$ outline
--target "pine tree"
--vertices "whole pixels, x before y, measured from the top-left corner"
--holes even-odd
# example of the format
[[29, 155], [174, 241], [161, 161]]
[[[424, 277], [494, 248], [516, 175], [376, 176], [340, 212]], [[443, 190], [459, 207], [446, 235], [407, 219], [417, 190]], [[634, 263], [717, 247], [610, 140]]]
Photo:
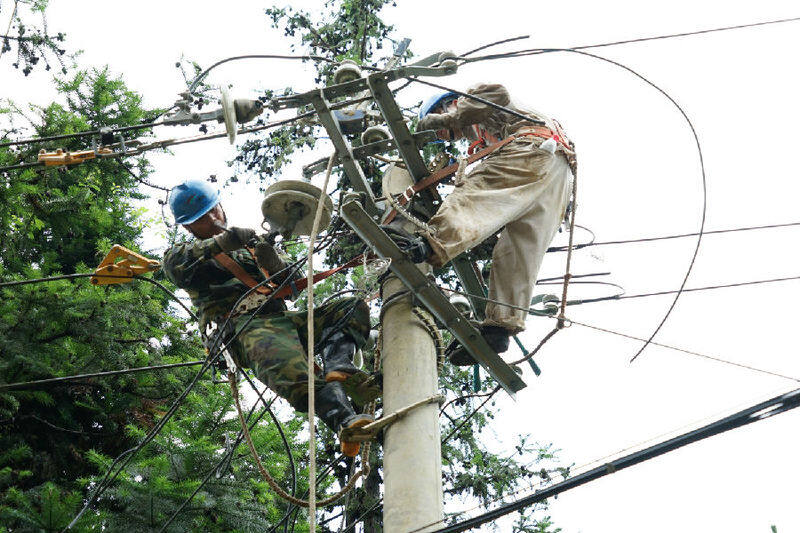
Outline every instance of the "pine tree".
[[[0, 523], [10, 531], [40, 530], [59, 531], [73, 518], [115, 457], [134, 446], [158, 421], [195, 374], [195, 367], [74, 381], [30, 390], [0, 391]], [[204, 349], [186, 315], [177, 311], [170, 295], [154, 285], [140, 281], [111, 286], [93, 286], [86, 278], [0, 288], [0, 383], [6, 383], [204, 359]], [[208, 471], [214, 473], [170, 530], [239, 531], [263, 530], [283, 515], [285, 504], [276, 500], [249, 463], [228, 460], [216, 467], [226, 453], [238, 459], [243, 448], [226, 447], [238, 433], [238, 423], [229, 417], [232, 397], [227, 387], [212, 384], [208, 378], [202, 379], [156, 439], [141, 451], [79, 523], [79, 529], [102, 528], [115, 531], [150, 531], [164, 523], [197, 487]], [[0, 279], [5, 281], [90, 272], [115, 242], [140, 252], [140, 236], [151, 229], [153, 220], [135, 203], [145, 197], [139, 186], [149, 167], [144, 158], [134, 165], [113, 160], [95, 160], [65, 169], [31, 169], [3, 173], [0, 188], [0, 216], [5, 232], [0, 245]], [[12, 104], [1, 111], [15, 122], [30, 120], [34, 129], [25, 133], [43, 136], [95, 129], [101, 126], [128, 126], [150, 121], [159, 111], [142, 109], [140, 97], [106, 69], [77, 71], [55, 81], [58, 103], [23, 111]], [[271, 463], [279, 480], [289, 479], [285, 449], [273, 423], [266, 418], [254, 434], [260, 449], [276, 457]], [[34, 157], [39, 146], [0, 149], [0, 166]], [[66, 139], [58, 145], [67, 150], [86, 149], [88, 139]], [[286, 427], [291, 444], [299, 425]]]

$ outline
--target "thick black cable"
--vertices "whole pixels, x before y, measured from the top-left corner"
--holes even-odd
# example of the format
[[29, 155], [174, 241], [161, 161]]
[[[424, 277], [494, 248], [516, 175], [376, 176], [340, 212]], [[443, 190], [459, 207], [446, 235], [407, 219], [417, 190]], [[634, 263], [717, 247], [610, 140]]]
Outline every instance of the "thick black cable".
[[462, 58], [473, 54], [479, 51], [503, 44], [511, 42], [530, 38], [530, 35], [520, 35], [522, 36], [512, 37], [486, 44], [462, 54], [461, 55]]
[[[650, 242], [698, 236], [700, 233], [687, 233], [663, 236], [629, 239], [625, 240], [603, 241], [575, 245], [572, 249], [578, 249], [593, 246], [615, 245], [624, 244]], [[703, 232], [704, 236], [715, 234], [720, 234], [756, 230], [800, 226], [800, 222], [790, 222], [792, 223], [775, 224], [734, 228], [718, 230], [708, 230]], [[547, 252], [560, 252], [568, 250], [566, 246], [560, 246], [558, 247], [552, 247], [548, 248]]]
[[700, 166], [702, 182], [702, 204], [699, 230], [695, 247], [681, 284], [673, 300], [662, 319], [647, 340], [630, 360], [631, 363], [642, 353], [653, 340], [668, 319], [675, 307], [690, 276], [697, 258], [705, 228], [707, 205], [707, 182], [703, 154], [698, 134], [689, 116], [676, 100], [663, 89], [633, 69], [616, 61], [584, 51], [566, 49], [561, 51], [582, 55], [606, 62], [629, 72], [655, 89], [671, 102], [684, 118], [690, 129], [696, 145]]
[[[618, 471], [657, 457], [688, 445], [796, 408], [800, 405], [800, 388], [752, 406], [702, 427], [609, 462], [603, 465], [538, 491], [531, 495], [506, 504], [473, 518], [437, 530], [433, 533], [457, 533], [471, 529], [559, 494]], [[428, 528], [435, 522], [417, 530]]]
[[[677, 33], [631, 39], [602, 43], [575, 46], [570, 48], [572, 50], [582, 50], [612, 46], [658, 40], [675, 38], [740, 29], [784, 23], [800, 21], [800, 17], [794, 17], [781, 19], [707, 29], [688, 32]], [[537, 48], [514, 51], [500, 54], [494, 54], [475, 58], [465, 59], [465, 62], [473, 62], [496, 59], [508, 58], [552, 52], [560, 49], [547, 49]]]

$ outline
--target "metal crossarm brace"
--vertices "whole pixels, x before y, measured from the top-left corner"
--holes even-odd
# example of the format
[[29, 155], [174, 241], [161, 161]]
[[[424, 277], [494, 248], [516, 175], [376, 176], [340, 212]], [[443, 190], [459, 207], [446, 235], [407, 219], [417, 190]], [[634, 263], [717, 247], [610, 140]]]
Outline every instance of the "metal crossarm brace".
[[336, 150], [336, 153], [351, 184], [355, 190], [364, 194], [367, 211], [375, 216], [380, 211], [375, 204], [374, 196], [369, 183], [361, 167], [354, 156], [352, 146], [344, 136], [337, 121], [333, 115], [323, 90], [320, 90], [311, 95], [310, 100], [316, 111], [320, 121], [328, 133], [330, 139]]
[[[396, 142], [396, 147], [412, 179], [417, 182], [428, 176], [430, 173], [405, 122], [403, 115], [388, 85], [388, 81], [391, 77], [389, 73], [379, 72], [371, 75], [366, 79], [374, 100], [385, 120], [388, 128]], [[420, 203], [421, 211], [428, 217], [432, 216], [435, 211], [430, 192], [422, 191], [418, 197]]]
[[[359, 159], [374, 155], [388, 152], [397, 148], [395, 140], [390, 138], [390, 139], [383, 140], [352, 148], [353, 157]], [[328, 156], [315, 162], [303, 167], [303, 175], [307, 178], [324, 171], [327, 165]], [[413, 139], [415, 146], [419, 149], [427, 143], [436, 139], [434, 131], [424, 131], [413, 134]], [[335, 165], [342, 164], [338, 156], [334, 162]]]
[[477, 330], [449, 301], [434, 283], [420, 271], [370, 217], [361, 205], [354, 199], [345, 202], [342, 208], [342, 216], [362, 240], [368, 244], [380, 257], [390, 259], [389, 268], [411, 291], [419, 300], [456, 338], [465, 348], [513, 398], [516, 392], [527, 386], [518, 374], [490, 348]]

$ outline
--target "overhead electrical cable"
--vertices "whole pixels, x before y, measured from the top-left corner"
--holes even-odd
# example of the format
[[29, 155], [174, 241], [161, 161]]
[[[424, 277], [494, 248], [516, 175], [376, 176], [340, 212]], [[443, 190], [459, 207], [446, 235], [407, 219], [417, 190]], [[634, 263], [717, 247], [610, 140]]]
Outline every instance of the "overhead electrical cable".
[[496, 46], [507, 43], [530, 38], [530, 35], [522, 35], [515, 37], [508, 38], [501, 40], [492, 42], [471, 50], [460, 55], [461, 58], [466, 57], [480, 51]]
[[[103, 134], [104, 132], [99, 129], [86, 131], [42, 137], [37, 137], [0, 143], [0, 148], [46, 142], [86, 137]], [[163, 125], [163, 122], [151, 122], [143, 124], [117, 127], [112, 127], [109, 133], [116, 134], [150, 128]]]
[[52, 385], [88, 379], [114, 376], [158, 370], [200, 365], [206, 361], [200, 360], [177, 363], [158, 365], [92, 373], [50, 378], [31, 381], [5, 384], [0, 383], [0, 391], [5, 390], [15, 390], [35, 388], [44, 385]]
[[[625, 240], [603, 241], [574, 245], [574, 249], [578, 249], [595, 246], [616, 245], [625, 244], [650, 242], [675, 239], [697, 236], [700, 234], [696, 232], [654, 237], [635, 238]], [[741, 227], [718, 230], [707, 230], [703, 232], [704, 236], [715, 234], [721, 234], [757, 230], [800, 226], [800, 222], [790, 222], [792, 223], [773, 224], [767, 225]], [[566, 251], [567, 246], [549, 247], [547, 252], [557, 252]]]
[[[702, 427], [609, 462], [596, 468], [568, 478], [563, 481], [537, 491], [532, 495], [504, 504], [497, 508], [470, 519], [438, 529], [433, 533], [457, 533], [471, 529], [564, 492], [618, 471], [657, 457], [688, 445], [796, 408], [800, 405], [800, 388], [749, 407], [743, 410]], [[414, 531], [420, 531], [441, 522], [441, 520]]]
[[[609, 42], [575, 46], [568, 49], [572, 50], [583, 50], [613, 46], [643, 42], [676, 38], [741, 29], [777, 24], [800, 21], [800, 17], [787, 18], [737, 25], [727, 26], [694, 31], [637, 38]], [[533, 48], [483, 56], [472, 58], [463, 58], [465, 63], [497, 59], [518, 57], [526, 55], [533, 55], [547, 53], [555, 51], [561, 51], [564, 49]]]
[[[651, 341], [653, 345], [688, 354], [697, 356], [725, 364], [730, 365], [765, 374], [797, 382], [800, 382], [800, 378], [786, 375], [754, 367], [740, 363], [709, 355], [662, 343]], [[534, 309], [517, 306], [501, 302], [481, 295], [473, 294], [442, 287], [439, 287], [444, 290], [475, 298], [492, 303], [496, 305], [524, 311], [537, 316], [545, 316], [555, 319], [556, 317], [549, 315], [544, 315], [540, 312]], [[568, 324], [574, 324], [638, 341], [644, 341], [645, 339], [605, 328], [584, 323], [568, 317], [565, 319]]]
[[[630, 299], [634, 299], [657, 296], [675, 294], [677, 290], [668, 290], [646, 293], [617, 295], [604, 297], [573, 300], [568, 301], [566, 305], [580, 305], [605, 301], [612, 301]], [[800, 280], [800, 276], [786, 277], [750, 281], [691, 288], [684, 288], [682, 292], [695, 292], [747, 286], [772, 283]]]
[[[246, 55], [232, 56], [216, 62], [199, 74], [195, 78], [189, 85], [188, 91], [192, 93], [197, 86], [209, 73], [213, 69], [223, 64], [234, 61], [249, 59], [277, 59], [300, 60], [304, 61], [309, 60], [332, 63], [338, 63], [338, 61], [323, 56], [313, 55], [286, 55], [264, 54], [248, 54]], [[379, 71], [383, 69], [366, 65], [359, 65], [362, 69]]]
[[[129, 148], [122, 152], [103, 153], [97, 154], [96, 158], [89, 161], [135, 156], [147, 151], [196, 142], [228, 137], [228, 132], [221, 132], [187, 137], [159, 140]], [[289, 118], [249, 127], [244, 127], [237, 130], [237, 135], [247, 134], [290, 124], [315, 115], [316, 111], [310, 111]], [[42, 162], [31, 162], [4, 166], [0, 167], [0, 172], [36, 167], [44, 167]], [[361, 102], [371, 100], [372, 96], [368, 96], [331, 104], [330, 109], [340, 109]], [[63, 168], [62, 164], [52, 168]]]

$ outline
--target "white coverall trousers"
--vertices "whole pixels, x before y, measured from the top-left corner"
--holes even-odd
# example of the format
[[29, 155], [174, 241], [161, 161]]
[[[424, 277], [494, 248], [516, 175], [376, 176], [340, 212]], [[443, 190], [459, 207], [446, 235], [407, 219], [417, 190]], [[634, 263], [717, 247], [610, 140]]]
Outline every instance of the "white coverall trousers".
[[[435, 254], [430, 261], [434, 266], [440, 266], [467, 250], [479, 244], [505, 226], [493, 251], [489, 287], [489, 299], [527, 309], [545, 252], [564, 217], [571, 190], [572, 172], [564, 154], [557, 150], [555, 154], [537, 148], [544, 139], [527, 136], [518, 138], [483, 160], [445, 200], [436, 214], [429, 222], [435, 233], [428, 237]], [[516, 334], [524, 329], [527, 312], [488, 302], [484, 324], [500, 326]]]

